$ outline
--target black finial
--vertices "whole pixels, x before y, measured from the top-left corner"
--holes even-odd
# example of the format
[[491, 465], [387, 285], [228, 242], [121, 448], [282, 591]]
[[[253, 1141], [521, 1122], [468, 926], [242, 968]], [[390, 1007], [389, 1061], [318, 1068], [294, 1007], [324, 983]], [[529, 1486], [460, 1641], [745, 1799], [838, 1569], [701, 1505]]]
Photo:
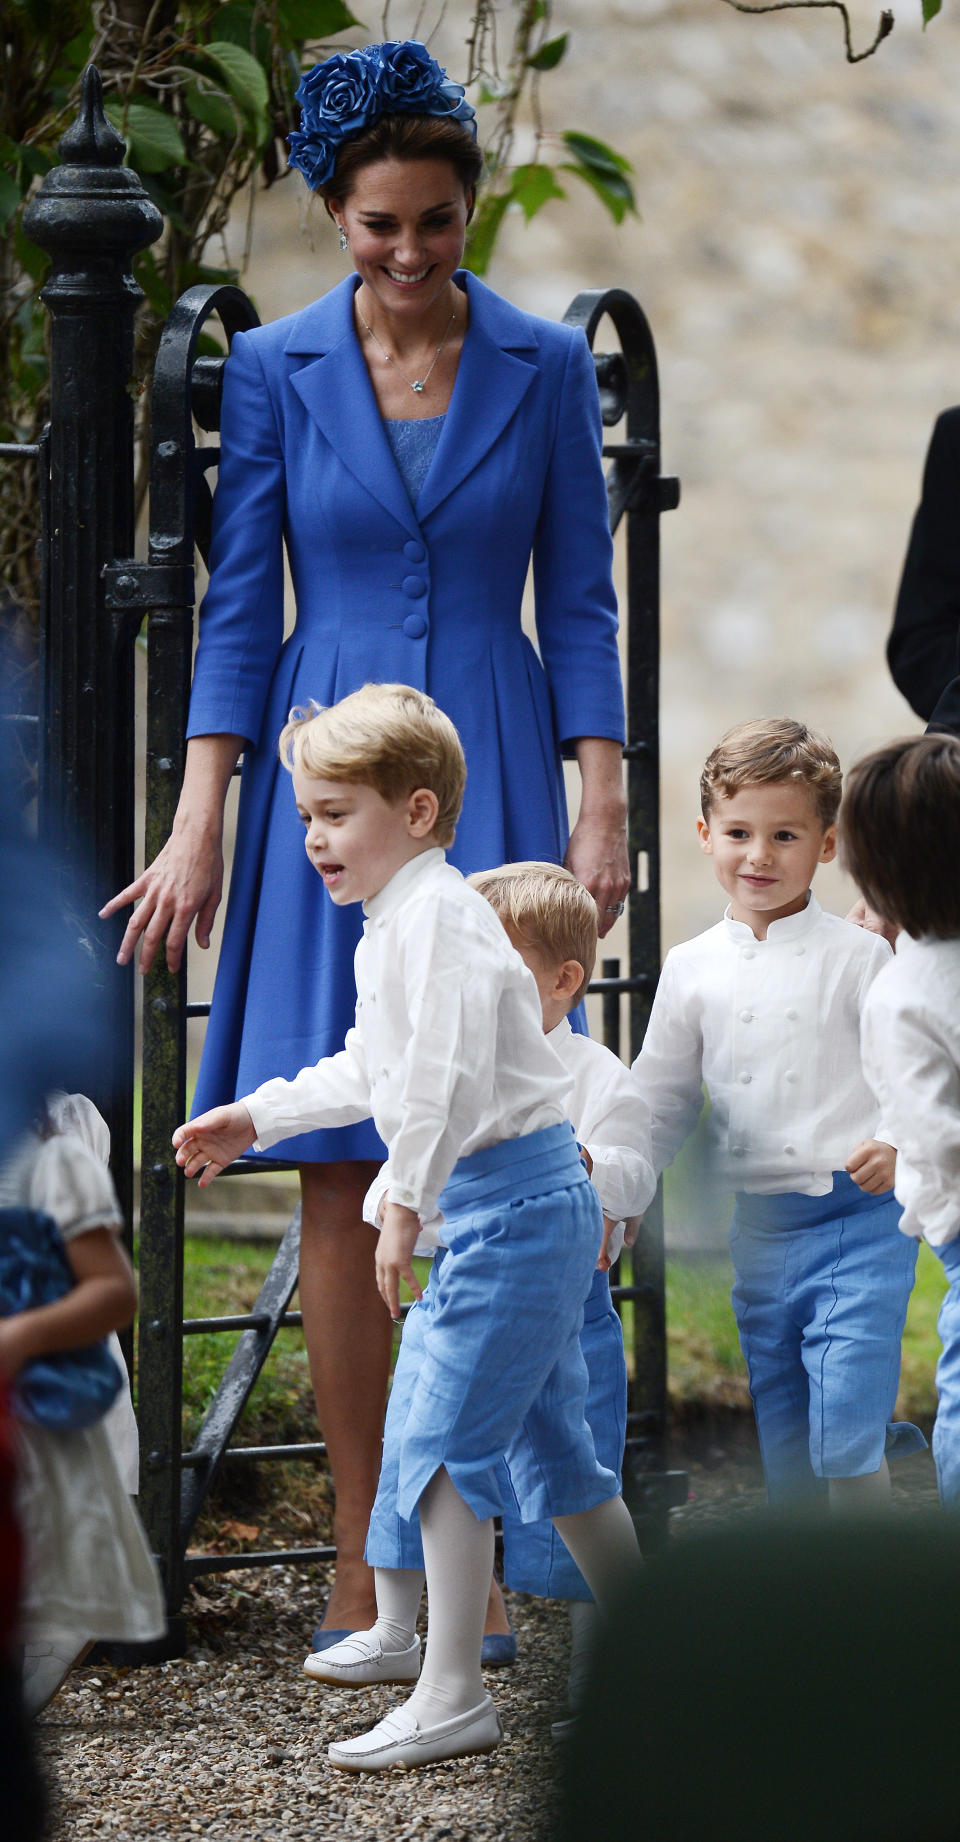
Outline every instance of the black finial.
[[81, 81], [81, 102], [76, 120], [60, 139], [58, 152], [62, 163], [101, 166], [119, 165], [123, 160], [125, 145], [123, 138], [104, 114], [102, 80], [97, 67], [91, 64], [85, 69]]

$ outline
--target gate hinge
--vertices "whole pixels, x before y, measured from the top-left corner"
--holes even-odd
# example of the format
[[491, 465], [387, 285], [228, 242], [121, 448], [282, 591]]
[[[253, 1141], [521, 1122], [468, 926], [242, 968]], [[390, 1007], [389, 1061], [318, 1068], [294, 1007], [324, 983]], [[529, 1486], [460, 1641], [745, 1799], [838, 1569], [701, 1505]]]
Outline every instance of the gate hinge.
[[108, 611], [118, 614], [165, 609], [193, 609], [195, 595], [193, 565], [123, 561], [103, 566], [102, 576], [105, 586], [105, 604]]

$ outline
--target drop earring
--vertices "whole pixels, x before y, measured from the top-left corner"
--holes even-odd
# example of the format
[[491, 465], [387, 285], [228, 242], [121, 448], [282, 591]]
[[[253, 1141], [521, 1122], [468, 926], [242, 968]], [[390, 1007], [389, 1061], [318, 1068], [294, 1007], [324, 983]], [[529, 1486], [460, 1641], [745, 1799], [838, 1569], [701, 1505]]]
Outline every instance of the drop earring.
[[349, 241], [345, 230], [342, 224], [338, 226], [339, 238], [339, 246], [342, 253], [347, 251], [349, 245]]

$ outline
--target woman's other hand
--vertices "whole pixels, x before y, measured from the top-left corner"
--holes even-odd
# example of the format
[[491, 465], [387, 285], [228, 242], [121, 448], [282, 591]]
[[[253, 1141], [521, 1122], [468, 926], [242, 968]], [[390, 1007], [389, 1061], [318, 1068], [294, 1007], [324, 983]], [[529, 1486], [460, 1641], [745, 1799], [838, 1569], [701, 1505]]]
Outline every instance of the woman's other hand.
[[150, 969], [166, 933], [166, 961], [171, 973], [179, 969], [191, 925], [194, 921], [197, 944], [206, 949], [223, 888], [222, 826], [226, 791], [245, 739], [234, 734], [193, 737], [188, 745], [184, 783], [170, 839], [139, 877], [107, 902], [99, 916], [105, 920], [132, 901], [139, 904], [130, 918], [117, 955], [118, 964], [127, 964], [140, 943], [140, 971], [144, 974]]
[[626, 836], [626, 802], [623, 786], [622, 751], [619, 743], [606, 738], [587, 737], [576, 739], [574, 746], [581, 774], [582, 790], [579, 816], [570, 836], [564, 864], [590, 892], [598, 907], [599, 934], [602, 939], [614, 924], [629, 890], [630, 876]]
[[422, 1290], [412, 1265], [413, 1250], [419, 1237], [421, 1224], [416, 1212], [400, 1204], [387, 1200], [381, 1211], [383, 1224], [376, 1252], [376, 1280], [378, 1289], [394, 1322], [400, 1321], [399, 1284], [401, 1278], [418, 1301], [422, 1298]]

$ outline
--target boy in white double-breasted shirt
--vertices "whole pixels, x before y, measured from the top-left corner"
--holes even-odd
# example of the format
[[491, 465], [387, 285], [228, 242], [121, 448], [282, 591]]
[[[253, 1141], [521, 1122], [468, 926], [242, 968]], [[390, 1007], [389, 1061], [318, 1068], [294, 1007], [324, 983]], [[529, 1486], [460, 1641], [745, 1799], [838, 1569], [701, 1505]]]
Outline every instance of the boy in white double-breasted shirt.
[[896, 1232], [899, 1212], [892, 1190], [895, 1157], [860, 1065], [860, 1015], [868, 989], [891, 955], [886, 941], [821, 910], [809, 887], [817, 865], [834, 858], [841, 787], [840, 763], [827, 739], [789, 719], [757, 719], [730, 730], [707, 760], [701, 780], [700, 843], [730, 901], [721, 922], [667, 955], [634, 1077], [651, 1113], [654, 1165], [668, 1165], [698, 1120], [707, 1088], [715, 1182], [737, 1194], [730, 1243], [735, 1275], [733, 1303], [749, 1378], [770, 1500], [780, 1502], [822, 1494], [851, 1507], [884, 1499], [890, 1487], [885, 1454], [918, 1449], [924, 1442], [916, 1428], [890, 1425], [897, 1391], [902, 1330], [915, 1267], [916, 1249]]

